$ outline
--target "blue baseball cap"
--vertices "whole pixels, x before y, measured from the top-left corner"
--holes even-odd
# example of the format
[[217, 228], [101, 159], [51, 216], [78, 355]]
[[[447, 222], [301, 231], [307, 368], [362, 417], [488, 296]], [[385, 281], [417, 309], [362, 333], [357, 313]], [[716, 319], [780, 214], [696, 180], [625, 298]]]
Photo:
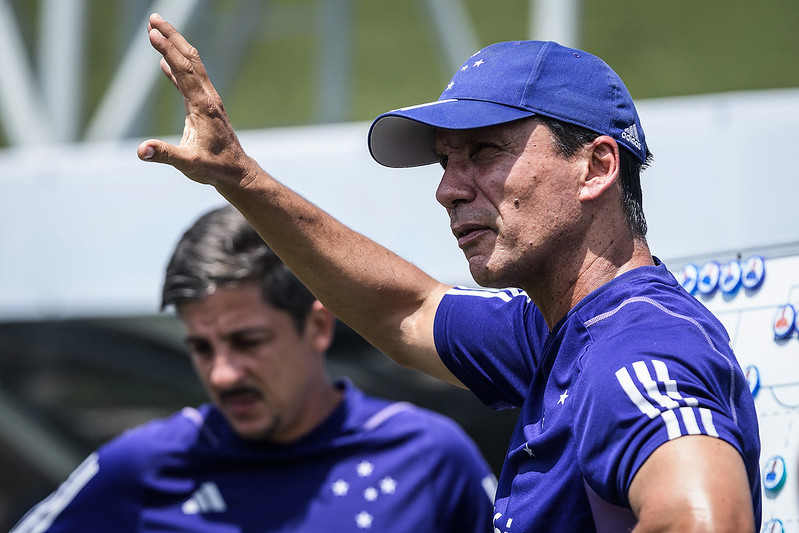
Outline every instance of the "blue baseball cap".
[[437, 101], [390, 111], [377, 117], [371, 126], [368, 139], [370, 153], [377, 162], [388, 167], [412, 167], [438, 162], [434, 150], [435, 129], [463, 130], [491, 126], [539, 115], [570, 123], [613, 138], [643, 163], [647, 152], [644, 134], [632, 97], [619, 76], [600, 58], [583, 51], [563, 46], [551, 41], [516, 41], [493, 44], [479, 51], [466, 61], [456, 73]]

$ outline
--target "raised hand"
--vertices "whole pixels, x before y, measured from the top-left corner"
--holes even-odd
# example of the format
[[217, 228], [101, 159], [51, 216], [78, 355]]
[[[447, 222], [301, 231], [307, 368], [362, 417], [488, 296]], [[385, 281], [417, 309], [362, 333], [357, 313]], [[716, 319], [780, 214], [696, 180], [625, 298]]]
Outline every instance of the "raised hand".
[[175, 28], [156, 13], [150, 16], [148, 26], [149, 39], [153, 47], [163, 56], [160, 62], [161, 69], [183, 96], [186, 113], [183, 135], [179, 145], [174, 145], [155, 139], [142, 142], [137, 149], [137, 156], [143, 160], [168, 164], [178, 169], [191, 179], [197, 182], [226, 187], [244, 185], [257, 168], [257, 164], [246, 155], [230, 123], [222, 101], [210, 80], [198, 52]]

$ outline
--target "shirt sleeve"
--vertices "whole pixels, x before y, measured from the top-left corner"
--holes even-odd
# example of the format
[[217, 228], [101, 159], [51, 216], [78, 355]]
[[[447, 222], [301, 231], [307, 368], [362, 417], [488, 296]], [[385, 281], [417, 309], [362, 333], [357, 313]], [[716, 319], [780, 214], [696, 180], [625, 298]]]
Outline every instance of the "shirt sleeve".
[[53, 493], [30, 510], [13, 529], [11, 533], [45, 532], [49, 533], [72, 532], [119, 532], [132, 531], [135, 526], [138, 507], [136, 493], [139, 489], [135, 469], [125, 457], [126, 454], [118, 442], [113, 442], [86, 458]]
[[177, 413], [168, 420], [154, 420], [126, 431], [94, 452], [49, 496], [30, 510], [13, 529], [13, 533], [108, 533], [132, 533], [140, 530], [142, 513], [156, 473], [184, 439], [190, 439], [194, 433], [196, 425], [181, 413]]
[[434, 327], [434, 339], [438, 353], [446, 367], [485, 404], [498, 409], [522, 406], [536, 365], [549, 331], [541, 314], [523, 291], [510, 289], [503, 290], [471, 289], [457, 287], [450, 290], [442, 300], [437, 311]]
[[[706, 435], [723, 439], [745, 454], [745, 436], [738, 422], [738, 405], [748, 393], [743, 376], [727, 345], [721, 345], [722, 337], [711, 335], [702, 325], [675, 317], [660, 316], [658, 323], [650, 322], [640, 335], [620, 334], [605, 337], [601, 344], [592, 345], [583, 358], [578, 385], [574, 391], [582, 400], [575, 403], [574, 429], [581, 437], [578, 446], [579, 460], [587, 482], [604, 499], [616, 505], [628, 505], [627, 495], [630, 483], [642, 464], [658, 446], [685, 435]], [[631, 315], [615, 317], [627, 321], [638, 319]]]

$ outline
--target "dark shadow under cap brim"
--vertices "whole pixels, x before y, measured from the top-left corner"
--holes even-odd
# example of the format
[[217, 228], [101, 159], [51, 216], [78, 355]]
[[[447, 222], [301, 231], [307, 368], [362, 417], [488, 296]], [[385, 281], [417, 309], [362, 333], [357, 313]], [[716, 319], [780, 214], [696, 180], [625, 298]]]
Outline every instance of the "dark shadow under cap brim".
[[450, 129], [455, 130], [472, 129], [496, 125], [534, 116], [531, 111], [486, 101], [459, 99], [447, 99], [387, 112], [375, 119], [368, 134], [368, 144], [371, 155], [379, 163], [385, 166], [395, 168], [405, 168], [437, 163], [438, 158], [435, 152], [435, 130], [440, 129]]

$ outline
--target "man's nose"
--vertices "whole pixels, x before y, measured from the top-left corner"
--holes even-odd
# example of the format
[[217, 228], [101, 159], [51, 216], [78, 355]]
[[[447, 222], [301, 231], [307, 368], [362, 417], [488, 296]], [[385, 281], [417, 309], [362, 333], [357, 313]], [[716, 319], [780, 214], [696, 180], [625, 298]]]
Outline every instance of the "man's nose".
[[460, 165], [451, 161], [446, 168], [436, 191], [436, 200], [443, 206], [448, 209], [454, 208], [461, 203], [468, 203], [474, 199], [475, 192], [467, 171]]
[[219, 353], [215, 355], [209, 375], [209, 381], [212, 386], [222, 388], [234, 385], [239, 381], [243, 373], [235, 358], [226, 353]]

